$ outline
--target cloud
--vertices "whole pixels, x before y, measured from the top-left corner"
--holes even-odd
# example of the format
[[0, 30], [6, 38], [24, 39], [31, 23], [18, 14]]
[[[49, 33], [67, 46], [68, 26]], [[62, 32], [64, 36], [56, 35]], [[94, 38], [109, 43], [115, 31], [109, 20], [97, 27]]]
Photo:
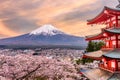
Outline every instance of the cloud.
[[[113, 6], [118, 4], [117, 1], [113, 0], [91, 0], [93, 1], [89, 0], [53, 0], [30, 0], [0, 0], [0, 17], [1, 21], [2, 21], [0, 25], [2, 25], [0, 32], [0, 34], [3, 34], [3, 36], [13, 36], [29, 32], [34, 29], [40, 26], [40, 25], [47, 24], [47, 23], [52, 24], [66, 32], [70, 34], [81, 36], [88, 35], [88, 33], [91, 34], [90, 30], [93, 29], [93, 28], [87, 26], [86, 24], [86, 20], [94, 17], [102, 10], [103, 6], [107, 5], [108, 6]], [[96, 31], [100, 29], [102, 27], [96, 27], [94, 28]], [[3, 30], [5, 31], [2, 31]]]
[[1, 35], [10, 36], [19, 35], [17, 33], [7, 28], [1, 20], [0, 22], [0, 29]]
[[[8, 27], [14, 31], [17, 31], [17, 33], [27, 32], [28, 29], [32, 29], [30, 30], [34, 29], [35, 26], [37, 29], [38, 25], [37, 27], [35, 20], [29, 20], [23, 17], [15, 17], [17, 18], [7, 19], [9, 20], [4, 20], [3, 22], [6, 26], [10, 26]], [[12, 24], [11, 25], [11, 23], [12, 23]]]

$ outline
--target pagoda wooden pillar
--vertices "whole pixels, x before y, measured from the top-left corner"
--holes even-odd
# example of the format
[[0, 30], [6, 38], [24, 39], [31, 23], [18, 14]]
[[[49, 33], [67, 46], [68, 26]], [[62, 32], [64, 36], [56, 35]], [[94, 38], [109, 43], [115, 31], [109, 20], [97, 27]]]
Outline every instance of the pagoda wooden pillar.
[[118, 35], [116, 33], [115, 37], [116, 35], [116, 48], [118, 48]]
[[116, 68], [116, 70], [120, 70], [118, 68], [118, 62], [119, 61], [115, 60], [116, 64], [115, 62]]
[[116, 14], [116, 27], [118, 27], [118, 16]]
[[109, 39], [109, 48], [111, 48], [111, 36]]
[[110, 22], [107, 24], [109, 24], [109, 28], [111, 28], [111, 22], [112, 22], [110, 17]]

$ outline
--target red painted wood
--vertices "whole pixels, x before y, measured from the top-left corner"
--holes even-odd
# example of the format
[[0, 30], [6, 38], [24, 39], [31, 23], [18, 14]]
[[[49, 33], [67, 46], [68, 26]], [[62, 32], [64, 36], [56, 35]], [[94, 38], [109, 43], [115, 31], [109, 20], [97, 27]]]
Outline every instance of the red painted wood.
[[[101, 13], [96, 17], [93, 19], [87, 22], [89, 23], [86, 24], [90, 25], [88, 24], [105, 24], [106, 26], [106, 27], [101, 29], [102, 33], [101, 31], [101, 34], [91, 37], [90, 37], [85, 40], [101, 40], [105, 42], [105, 45], [101, 48], [107, 49], [105, 50], [109, 49], [120, 48], [120, 39], [117, 37], [120, 36], [120, 34], [110, 33], [106, 32], [105, 29], [116, 28], [120, 28], [120, 25], [118, 21], [120, 20], [118, 17], [120, 16], [120, 10], [117, 10], [111, 9], [107, 7], [105, 7]], [[103, 57], [102, 62], [103, 63], [100, 63], [99, 67], [101, 67], [101, 68], [112, 72], [119, 71], [120, 71], [120, 65], [118, 68], [118, 62], [120, 62], [120, 59], [119, 61], [116, 59], [105, 57]], [[89, 56], [85, 56], [85, 58], [88, 58], [99, 59], [94, 57]], [[107, 36], [105, 35], [103, 34], [107, 34]]]
[[[118, 61], [116, 59], [112, 59], [104, 57], [102, 60], [104, 62], [102, 64], [100, 63], [99, 67], [103, 67], [101, 68], [108, 70], [112, 72], [116, 71], [120, 71], [120, 69], [118, 67]], [[114, 63], [114, 64], [113, 65], [113, 63]]]
[[118, 48], [118, 35], [116, 33], [116, 48]]

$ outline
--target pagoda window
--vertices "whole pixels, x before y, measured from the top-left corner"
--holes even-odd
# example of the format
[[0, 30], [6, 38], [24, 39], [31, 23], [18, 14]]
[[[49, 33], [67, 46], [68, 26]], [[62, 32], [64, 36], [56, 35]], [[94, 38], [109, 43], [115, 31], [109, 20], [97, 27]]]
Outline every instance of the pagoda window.
[[106, 47], [109, 47], [109, 42], [107, 40], [106, 45]]
[[116, 48], [116, 41], [112, 41], [113, 48]]
[[113, 16], [111, 20], [113, 21], [117, 18], [114, 17]]
[[120, 16], [118, 16], [118, 19], [120, 19]]
[[116, 26], [116, 24], [113, 24], [114, 29]]
[[102, 58], [102, 62], [105, 62], [105, 58]]
[[120, 49], [120, 41], [118, 41], [118, 46]]
[[112, 35], [111, 40], [115, 40], [116, 39], [114, 35], [113, 37]]
[[108, 40], [110, 40], [110, 37], [108, 37]]
[[112, 41], [112, 44], [115, 45], [116, 45], [116, 41]]
[[120, 35], [118, 35], [118, 39], [120, 39]]
[[105, 67], [107, 67], [107, 62], [105, 58], [102, 58], [102, 61]]
[[120, 61], [118, 61], [118, 67], [120, 70]]
[[106, 25], [107, 29], [109, 26], [108, 22]]
[[118, 20], [118, 26], [120, 26], [120, 20]]
[[104, 64], [105, 67], [107, 67], [107, 61], [105, 61]]
[[115, 22], [117, 21], [113, 21], [113, 24], [117, 23]]
[[108, 19], [107, 22], [110, 22], [110, 19]]
[[109, 37], [106, 39], [109, 40]]
[[112, 61], [111, 63], [111, 67], [114, 68], [116, 67], [115, 62], [116, 61]]

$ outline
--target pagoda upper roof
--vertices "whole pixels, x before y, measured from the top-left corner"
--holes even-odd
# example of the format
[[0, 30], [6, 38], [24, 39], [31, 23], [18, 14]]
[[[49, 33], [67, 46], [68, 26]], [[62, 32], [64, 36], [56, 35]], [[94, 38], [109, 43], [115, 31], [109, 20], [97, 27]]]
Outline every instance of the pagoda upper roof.
[[105, 29], [105, 31], [109, 33], [120, 34], [120, 28], [112, 28], [108, 29]]
[[104, 56], [110, 58], [120, 59], [120, 49], [116, 49], [111, 51], [110, 51], [103, 55]]
[[110, 18], [114, 16], [115, 15], [120, 15], [120, 8], [112, 8], [105, 6], [101, 13], [94, 18], [87, 21], [89, 22], [86, 24], [95, 24], [100, 23], [104, 24], [107, 19], [108, 21], [108, 18]]
[[[103, 29], [101, 33], [94, 35], [86, 36], [86, 40], [98, 40], [102, 38], [106, 38], [108, 36], [112, 36], [114, 34], [120, 34], [120, 28], [106, 28], [108, 29]], [[107, 35], [104, 35], [105, 34]]]
[[86, 36], [86, 40], [97, 40], [103, 38], [104, 38], [103, 33], [100, 33], [98, 34]]

